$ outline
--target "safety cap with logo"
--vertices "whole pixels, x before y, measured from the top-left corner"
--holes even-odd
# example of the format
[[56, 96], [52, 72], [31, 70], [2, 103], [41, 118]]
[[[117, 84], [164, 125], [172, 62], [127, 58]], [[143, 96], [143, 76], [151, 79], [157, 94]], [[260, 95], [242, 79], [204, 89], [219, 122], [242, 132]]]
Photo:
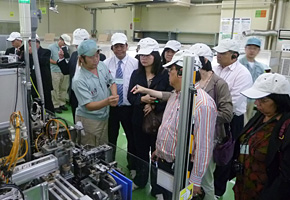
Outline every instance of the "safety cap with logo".
[[78, 50], [77, 48], [78, 55], [93, 56], [97, 53], [96, 52], [100, 50], [99, 46], [97, 44], [94, 40], [85, 40], [83, 41], [82, 41], [78, 47]]
[[159, 45], [157, 41], [149, 37], [143, 39], [141, 39], [138, 44], [140, 45], [140, 48], [137, 54], [140, 55], [148, 55], [152, 53], [154, 51], [159, 51]]
[[169, 40], [165, 45], [164, 49], [168, 48], [171, 49], [176, 52], [180, 50], [181, 48], [181, 43], [179, 41], [173, 40]]
[[71, 37], [67, 34], [62, 34], [60, 37], [63, 39], [65, 44], [69, 46], [70, 45], [71, 45], [70, 41], [71, 43]]
[[126, 35], [123, 33], [114, 33], [111, 38], [111, 41], [112, 45], [119, 44], [126, 44], [128, 40]]
[[230, 39], [225, 39], [220, 42], [219, 42], [218, 46], [217, 46], [213, 48], [216, 52], [220, 53], [224, 53], [228, 51], [230, 51], [239, 52], [240, 48], [239, 44], [234, 40]]
[[257, 78], [252, 87], [240, 93], [247, 97], [253, 99], [257, 99], [265, 97], [271, 94], [286, 94], [290, 95], [290, 84], [286, 77], [280, 74], [274, 73], [264, 73]]
[[90, 35], [87, 31], [87, 30], [80, 28], [78, 28], [74, 30], [73, 35], [73, 40], [72, 44], [75, 45], [80, 45], [80, 44], [83, 40], [87, 40], [90, 39]]
[[7, 39], [7, 41], [10, 41], [11, 42], [15, 40], [19, 40], [22, 41], [22, 38], [19, 32], [12, 32]]
[[197, 43], [193, 45], [189, 48], [189, 52], [190, 51], [194, 53], [199, 56], [202, 56], [206, 58], [211, 62], [212, 62], [213, 58], [213, 53], [209, 46], [205, 45], [207, 44], [199, 43]]
[[167, 63], [164, 65], [162, 66], [166, 68], [167, 68], [172, 66], [173, 64], [177, 65], [181, 67], [183, 67], [184, 62], [184, 58], [187, 57], [194, 57], [194, 66], [198, 66], [196, 67], [201, 68], [202, 66], [200, 60], [198, 56], [192, 52], [188, 50], [181, 50], [174, 54], [174, 55], [171, 61]]
[[250, 45], [254, 45], [260, 47], [261, 47], [261, 40], [255, 37], [252, 37], [248, 39], [246, 45], [246, 46]]

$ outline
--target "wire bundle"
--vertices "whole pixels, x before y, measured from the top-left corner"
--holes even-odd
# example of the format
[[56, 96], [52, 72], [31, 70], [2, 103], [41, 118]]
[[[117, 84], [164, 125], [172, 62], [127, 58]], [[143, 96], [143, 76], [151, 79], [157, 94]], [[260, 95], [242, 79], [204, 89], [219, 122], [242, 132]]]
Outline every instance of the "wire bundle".
[[45, 133], [48, 137], [48, 138], [50, 137], [49, 130], [50, 125], [54, 122], [56, 123], [57, 129], [55, 135], [54, 140], [57, 140], [60, 126], [60, 123], [66, 130], [70, 141], [71, 139], [71, 137], [70, 132], [66, 124], [65, 124], [61, 121], [57, 119], [50, 119], [47, 123], [45, 127], [45, 130], [46, 131], [39, 134], [35, 141], [35, 147], [38, 152], [39, 152], [38, 144], [39, 140], [40, 137]]
[[[10, 125], [11, 137], [13, 144], [9, 155], [3, 159], [0, 159], [1, 162], [5, 161], [4, 165], [1, 168], [1, 178], [8, 183], [10, 177], [14, 168], [15, 168], [17, 161], [25, 157], [28, 151], [28, 143], [26, 139], [22, 138], [21, 137], [21, 124], [22, 126], [24, 121], [21, 114], [19, 110], [18, 112], [13, 112], [10, 117]], [[21, 153], [21, 148], [23, 144], [24, 141], [25, 143], [25, 149], [26, 147], [25, 153], [21, 156], [19, 158], [20, 151]]]

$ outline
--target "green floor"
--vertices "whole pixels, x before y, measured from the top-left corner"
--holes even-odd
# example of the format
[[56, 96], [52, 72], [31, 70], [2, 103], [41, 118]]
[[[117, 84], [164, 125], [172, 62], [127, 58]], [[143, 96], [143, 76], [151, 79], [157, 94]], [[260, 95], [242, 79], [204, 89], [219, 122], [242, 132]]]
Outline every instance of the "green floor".
[[[118, 167], [125, 173], [127, 177], [130, 177], [129, 172], [126, 166], [127, 166], [127, 161], [126, 157], [127, 153], [126, 154], [127, 142], [126, 137], [124, 132], [122, 128], [121, 128], [119, 132], [119, 135], [117, 143], [118, 148], [116, 152], [116, 160], [118, 163]], [[138, 189], [134, 191], [133, 190], [132, 199], [135, 200], [152, 200], [157, 199], [150, 195], [150, 184], [148, 183], [146, 187], [143, 189]], [[227, 183], [227, 190], [223, 197], [219, 199], [221, 200], [234, 200], [234, 195], [232, 189], [232, 188], [234, 184], [234, 180], [231, 181]], [[63, 111], [63, 113], [56, 115], [67, 120], [68, 120], [69, 124], [73, 124], [73, 118], [72, 116], [70, 106], [68, 111]]]

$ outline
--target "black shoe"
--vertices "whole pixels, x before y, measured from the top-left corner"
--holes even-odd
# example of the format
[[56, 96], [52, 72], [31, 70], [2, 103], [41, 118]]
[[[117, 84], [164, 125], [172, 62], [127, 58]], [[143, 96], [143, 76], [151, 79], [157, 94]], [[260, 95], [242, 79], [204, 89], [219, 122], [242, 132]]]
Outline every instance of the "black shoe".
[[56, 108], [53, 110], [57, 113], [62, 113], [62, 109], [60, 108]]
[[60, 109], [66, 111], [69, 109], [67, 107], [63, 105], [64, 106], [60, 106]]

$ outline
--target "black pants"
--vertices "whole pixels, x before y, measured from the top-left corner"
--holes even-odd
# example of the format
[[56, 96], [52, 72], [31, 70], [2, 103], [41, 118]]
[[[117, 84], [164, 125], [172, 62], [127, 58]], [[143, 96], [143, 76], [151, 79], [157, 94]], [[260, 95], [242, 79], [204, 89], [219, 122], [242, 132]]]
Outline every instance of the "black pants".
[[118, 107], [110, 107], [109, 119], [108, 128], [108, 137], [109, 143], [113, 148], [114, 150], [113, 157], [115, 161], [116, 146], [117, 144], [117, 139], [119, 134], [120, 124], [120, 122], [125, 132], [127, 140], [127, 149], [128, 153], [127, 155], [128, 167], [130, 170], [135, 168], [134, 165], [134, 161], [133, 157], [136, 153], [135, 147], [134, 144], [134, 138], [132, 128], [132, 121], [131, 123], [132, 115], [132, 107], [130, 106], [122, 106]]
[[75, 121], [75, 117], [76, 109], [78, 106], [78, 101], [73, 90], [71, 90], [70, 97], [70, 101], [69, 99], [72, 111], [73, 119], [74, 123], [76, 123]]
[[153, 153], [155, 150], [155, 146], [157, 135], [151, 135], [144, 133], [141, 131], [138, 132], [134, 130], [134, 134], [136, 153], [137, 158], [135, 159], [136, 167], [136, 176], [133, 181], [137, 186], [141, 188], [145, 187], [148, 181], [149, 175], [149, 167], [150, 161], [149, 152]]
[[[225, 193], [226, 189], [227, 182], [229, 178], [230, 174], [231, 167], [232, 161], [230, 161], [227, 165], [223, 166], [216, 166], [216, 168], [214, 174], [214, 178], [215, 194], [219, 196], [221, 196]], [[235, 114], [230, 124], [231, 130], [232, 135], [234, 140], [237, 140], [244, 126], [244, 115], [237, 116]]]

